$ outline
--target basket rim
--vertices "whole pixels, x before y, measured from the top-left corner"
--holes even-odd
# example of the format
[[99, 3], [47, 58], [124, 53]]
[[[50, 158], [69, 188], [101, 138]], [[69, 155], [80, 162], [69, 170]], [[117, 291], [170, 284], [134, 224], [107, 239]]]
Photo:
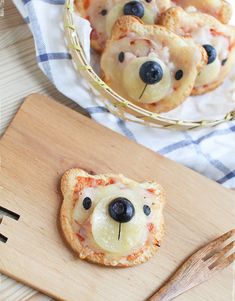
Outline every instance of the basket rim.
[[[139, 123], [142, 122], [153, 127], [158, 127], [184, 129], [191, 129], [203, 127], [212, 127], [224, 122], [235, 120], [235, 110], [225, 114], [223, 118], [215, 120], [200, 120], [196, 121], [188, 120], [183, 120], [161, 116], [161, 114], [152, 112], [142, 108], [121, 96], [107, 85], [99, 76], [90, 65], [88, 62], [73, 20], [74, 6], [74, 0], [66, 0], [65, 4], [64, 21], [64, 26], [65, 34], [68, 45], [73, 61], [79, 72], [82, 75], [87, 79], [91, 86], [100, 92], [110, 103], [108, 106], [107, 101], [100, 99], [109, 111], [115, 115], [117, 115], [123, 119], [128, 119], [123, 116], [123, 113], [118, 112], [111, 108], [111, 103], [117, 110], [117, 107], [121, 107], [123, 112], [127, 113], [140, 120], [139, 122], [132, 120], [131, 121]], [[128, 112], [124, 110], [128, 110]]]

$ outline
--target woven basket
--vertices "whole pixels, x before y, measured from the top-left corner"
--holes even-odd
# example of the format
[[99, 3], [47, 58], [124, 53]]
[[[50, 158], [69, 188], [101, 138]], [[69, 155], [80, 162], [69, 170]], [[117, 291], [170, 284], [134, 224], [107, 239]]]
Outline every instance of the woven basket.
[[88, 63], [81, 43], [79, 39], [73, 19], [74, 7], [74, 0], [66, 0], [65, 8], [64, 21], [65, 34], [72, 57], [73, 60], [79, 72], [91, 85], [99, 94], [99, 98], [104, 104], [110, 112], [124, 120], [130, 121], [155, 127], [161, 127], [180, 130], [197, 128], [200, 127], [204, 127], [215, 126], [223, 122], [228, 121], [235, 120], [235, 110], [227, 114], [220, 120], [203, 120], [199, 121], [181, 120], [167, 118], [160, 115], [144, 109], [123, 98], [114, 91], [102, 80]]

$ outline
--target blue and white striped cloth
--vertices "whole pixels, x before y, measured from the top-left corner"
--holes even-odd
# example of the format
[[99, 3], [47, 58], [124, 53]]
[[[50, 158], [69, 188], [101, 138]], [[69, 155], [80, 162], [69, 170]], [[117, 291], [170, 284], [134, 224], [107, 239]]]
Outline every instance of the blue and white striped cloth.
[[107, 110], [91, 91], [87, 84], [77, 73], [74, 67], [64, 39], [63, 24], [63, 8], [64, 0], [13, 0], [15, 4], [25, 20], [29, 25], [34, 38], [36, 51], [36, 58], [39, 66], [49, 79], [57, 88], [62, 93], [85, 108], [94, 120], [126, 136], [130, 139], [142, 144], [163, 155], [184, 165], [189, 167], [227, 187], [231, 188], [235, 188], [235, 121], [224, 123], [214, 128], [207, 128], [198, 130], [182, 131], [172, 131], [164, 129], [159, 129], [151, 128], [129, 122], [125, 122], [109, 113]]

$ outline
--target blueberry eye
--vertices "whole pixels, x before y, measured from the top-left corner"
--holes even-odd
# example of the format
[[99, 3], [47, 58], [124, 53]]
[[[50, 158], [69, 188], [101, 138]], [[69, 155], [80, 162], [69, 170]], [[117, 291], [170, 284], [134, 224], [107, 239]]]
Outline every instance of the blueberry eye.
[[119, 198], [116, 198], [110, 203], [108, 208], [111, 218], [120, 223], [124, 223], [128, 222], [134, 217], [135, 213], [135, 209], [132, 203], [127, 199], [122, 197], [117, 197]]
[[208, 58], [208, 63], [206, 64], [210, 64], [213, 63], [216, 59], [217, 55], [217, 51], [216, 50], [213, 46], [206, 44], [207, 45], [203, 45], [203, 48], [206, 50]]
[[89, 210], [92, 205], [92, 202], [90, 198], [89, 197], [85, 197], [83, 201], [83, 206], [85, 210]]
[[151, 85], [155, 84], [161, 81], [163, 77], [163, 70], [161, 66], [161, 65], [154, 61], [146, 61], [140, 68], [139, 73], [140, 77], [144, 83]]
[[149, 216], [151, 212], [151, 208], [147, 205], [144, 205], [143, 208], [143, 210], [146, 216]]
[[125, 59], [125, 53], [124, 52], [120, 52], [118, 56], [119, 63], [120, 61], [122, 63]]
[[148, 3], [152, 2], [152, 0], [144, 0]]
[[228, 59], [227, 58], [223, 60], [222, 60], [221, 64], [223, 67], [226, 63]]
[[100, 12], [102, 16], [103, 16], [107, 15], [107, 11], [108, 10], [104, 9]]
[[175, 75], [175, 79], [178, 80], [182, 79], [183, 75], [183, 71], [182, 70], [178, 70]]
[[126, 3], [123, 10], [124, 15], [133, 15], [137, 17], [142, 18], [144, 15], [144, 8], [143, 4], [137, 1], [131, 1], [127, 3]]

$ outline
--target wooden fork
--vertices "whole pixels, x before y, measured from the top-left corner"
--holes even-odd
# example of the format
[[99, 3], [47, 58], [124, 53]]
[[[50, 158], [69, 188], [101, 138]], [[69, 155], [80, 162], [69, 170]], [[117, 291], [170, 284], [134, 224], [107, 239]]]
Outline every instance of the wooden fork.
[[[234, 240], [228, 244], [224, 248], [223, 246], [226, 241], [232, 237], [235, 233], [235, 228], [220, 237], [211, 242], [199, 250], [195, 253], [186, 261], [183, 264], [159, 291], [158, 291], [147, 301], [168, 301], [173, 299], [192, 288], [204, 282], [213, 276], [215, 273], [224, 269], [234, 262], [235, 258], [235, 254], [234, 249], [235, 242]], [[225, 257], [232, 249], [233, 253], [229, 256]]]

